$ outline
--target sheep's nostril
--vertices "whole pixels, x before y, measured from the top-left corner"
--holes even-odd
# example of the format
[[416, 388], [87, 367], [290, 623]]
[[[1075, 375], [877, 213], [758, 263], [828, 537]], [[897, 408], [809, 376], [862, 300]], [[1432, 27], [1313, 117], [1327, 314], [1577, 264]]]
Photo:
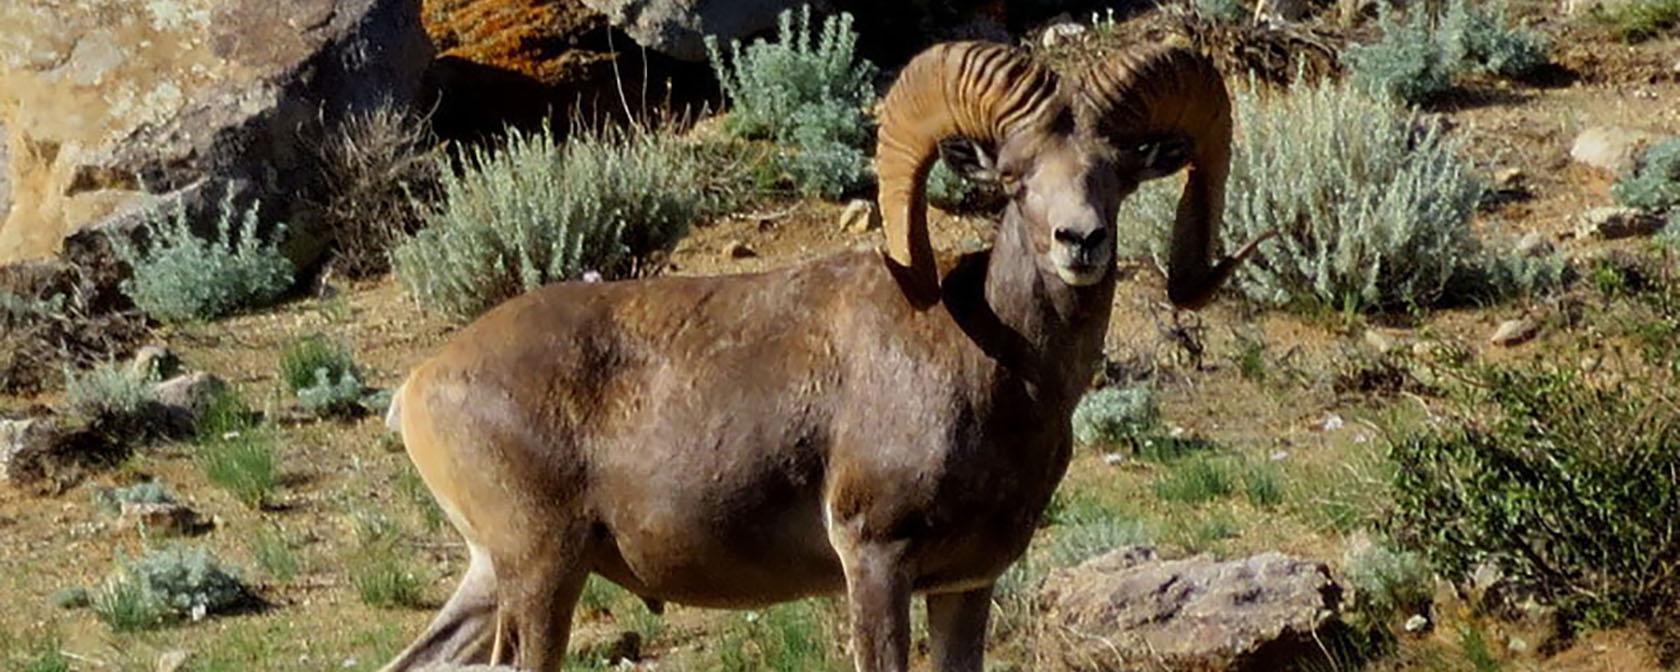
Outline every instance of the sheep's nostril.
[[1072, 229], [1064, 228], [1058, 228], [1053, 234], [1055, 239], [1059, 242], [1070, 245], [1082, 245], [1085, 237]]

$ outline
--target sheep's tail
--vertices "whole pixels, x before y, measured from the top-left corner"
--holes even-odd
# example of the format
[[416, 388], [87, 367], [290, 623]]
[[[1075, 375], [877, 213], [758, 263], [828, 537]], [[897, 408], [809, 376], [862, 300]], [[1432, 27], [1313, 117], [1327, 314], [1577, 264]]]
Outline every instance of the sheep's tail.
[[401, 430], [401, 400], [403, 396], [403, 385], [399, 385], [393, 392], [385, 417], [385, 425], [389, 430], [400, 434]]

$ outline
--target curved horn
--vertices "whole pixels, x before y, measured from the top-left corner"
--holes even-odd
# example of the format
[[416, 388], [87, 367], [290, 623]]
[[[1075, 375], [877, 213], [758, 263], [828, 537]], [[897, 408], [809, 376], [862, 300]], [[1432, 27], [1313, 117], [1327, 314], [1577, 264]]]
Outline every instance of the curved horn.
[[1188, 179], [1178, 205], [1167, 269], [1168, 299], [1181, 308], [1195, 309], [1204, 306], [1241, 260], [1270, 234], [1254, 239], [1235, 254], [1210, 264], [1213, 246], [1224, 208], [1224, 193], [1229, 167], [1232, 127], [1229, 96], [1222, 76], [1210, 59], [1185, 47], [1157, 47], [1115, 56], [1080, 73], [1078, 95], [1083, 113], [1097, 115], [1090, 122], [1118, 147], [1129, 147], [1165, 133], [1187, 135], [1192, 144]]
[[920, 53], [905, 66], [884, 99], [876, 155], [880, 188], [879, 200], [887, 242], [886, 255], [912, 304], [922, 309], [938, 301], [938, 277], [926, 222], [925, 181], [941, 139], [957, 134], [996, 145], [1021, 126], [1050, 118], [1046, 111], [1061, 100], [1056, 94], [1056, 77], [1020, 50], [1007, 45], [977, 42], [956, 42], [937, 45]]

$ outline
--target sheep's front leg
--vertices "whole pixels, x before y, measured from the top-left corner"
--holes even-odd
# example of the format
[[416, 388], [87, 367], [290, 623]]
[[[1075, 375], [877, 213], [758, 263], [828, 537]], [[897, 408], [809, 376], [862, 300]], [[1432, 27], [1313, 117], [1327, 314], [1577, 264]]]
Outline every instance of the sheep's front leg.
[[959, 593], [929, 594], [926, 599], [933, 658], [933, 669], [939, 672], [981, 672], [991, 601], [992, 585]]
[[911, 579], [903, 561], [904, 542], [880, 543], [865, 542], [845, 545], [840, 553], [846, 581], [855, 663], [858, 672], [904, 672], [908, 666], [909, 636], [909, 610], [911, 595]]

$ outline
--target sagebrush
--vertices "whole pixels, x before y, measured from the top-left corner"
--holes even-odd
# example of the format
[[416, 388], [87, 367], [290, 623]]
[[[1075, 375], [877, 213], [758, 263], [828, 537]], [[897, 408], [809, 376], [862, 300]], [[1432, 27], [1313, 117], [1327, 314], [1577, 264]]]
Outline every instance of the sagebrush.
[[725, 127], [744, 137], [769, 139], [786, 148], [781, 160], [782, 167], [805, 192], [835, 199], [868, 183], [868, 158], [863, 150], [872, 139], [867, 111], [875, 99], [873, 80], [878, 71], [869, 61], [856, 57], [852, 15], [844, 13], [824, 19], [817, 40], [812, 40], [811, 11], [807, 4], [796, 13], [787, 9], [778, 15], [778, 39], [774, 44], [760, 39], [746, 46], [734, 40], [725, 51], [714, 37], [707, 37], [708, 54], [723, 91], [733, 106]]
[[288, 345], [282, 353], [280, 364], [281, 377], [287, 388], [297, 399], [306, 411], [318, 416], [351, 415], [362, 411], [361, 402], [365, 388], [349, 347], [319, 334], [311, 334], [298, 339]]
[[1416, 104], [1429, 102], [1452, 88], [1458, 75], [1476, 72], [1512, 78], [1530, 75], [1548, 62], [1550, 45], [1541, 35], [1527, 29], [1510, 27], [1502, 4], [1478, 5], [1466, 0], [1450, 0], [1443, 14], [1436, 18], [1422, 5], [1397, 18], [1385, 4], [1379, 21], [1383, 37], [1375, 43], [1350, 45], [1344, 55], [1355, 86], [1369, 94]]
[[561, 144], [547, 128], [531, 133], [509, 128], [505, 142], [496, 148], [468, 148], [459, 155], [460, 171], [442, 167], [441, 204], [422, 209], [428, 226], [394, 249], [392, 262], [399, 279], [423, 305], [463, 322], [505, 299], [550, 282], [579, 278], [588, 270], [611, 278], [634, 274], [640, 265], [671, 248], [703, 210], [707, 167], [695, 147], [670, 135], [641, 130], [592, 132], [578, 131]]
[[134, 372], [131, 367], [109, 360], [84, 371], [65, 370], [65, 397], [70, 412], [96, 423], [139, 430], [144, 426], [154, 400], [153, 381]]
[[1114, 446], [1128, 445], [1157, 428], [1160, 420], [1158, 396], [1153, 389], [1144, 384], [1132, 387], [1107, 387], [1092, 391], [1083, 396], [1073, 412], [1071, 421], [1075, 440], [1086, 445], [1104, 444]]
[[1660, 213], [1672, 209], [1680, 213], [1680, 138], [1670, 138], [1654, 145], [1647, 149], [1633, 171], [1619, 177], [1612, 187], [1612, 195], [1624, 205]]
[[[1483, 191], [1457, 141], [1413, 112], [1351, 92], [1346, 84], [1299, 84], [1287, 94], [1235, 90], [1232, 110], [1239, 129], [1232, 154], [1221, 236], [1228, 247], [1271, 230], [1281, 233], [1238, 269], [1234, 285], [1250, 298], [1269, 305], [1324, 306], [1351, 312], [1400, 309], [1476, 298], [1462, 293], [1489, 286], [1542, 282], [1555, 264], [1517, 264], [1485, 248], [1471, 229], [1471, 218]], [[1162, 268], [1180, 184], [1175, 180], [1162, 180], [1145, 186], [1120, 207], [1122, 246], [1151, 254]]]
[[106, 582], [94, 597], [93, 608], [96, 615], [116, 631], [128, 631], [148, 629], [181, 620], [198, 620], [207, 616], [235, 610], [251, 603], [254, 596], [241, 581], [238, 569], [218, 561], [206, 548], [172, 546], [152, 550], [137, 558], [119, 559], [120, 571]]
[[[221, 202], [210, 238], [196, 236], [184, 205], [176, 205], [172, 216], [160, 216], [144, 225], [146, 242], [142, 247], [120, 233], [108, 236], [115, 254], [132, 269], [132, 276], [120, 283], [121, 290], [145, 313], [167, 323], [181, 323], [214, 319], [241, 309], [269, 305], [293, 284], [294, 266], [274, 245], [259, 234], [259, 203], [243, 208], [238, 207], [231, 189]], [[275, 237], [284, 236], [285, 225], [275, 225]]]

